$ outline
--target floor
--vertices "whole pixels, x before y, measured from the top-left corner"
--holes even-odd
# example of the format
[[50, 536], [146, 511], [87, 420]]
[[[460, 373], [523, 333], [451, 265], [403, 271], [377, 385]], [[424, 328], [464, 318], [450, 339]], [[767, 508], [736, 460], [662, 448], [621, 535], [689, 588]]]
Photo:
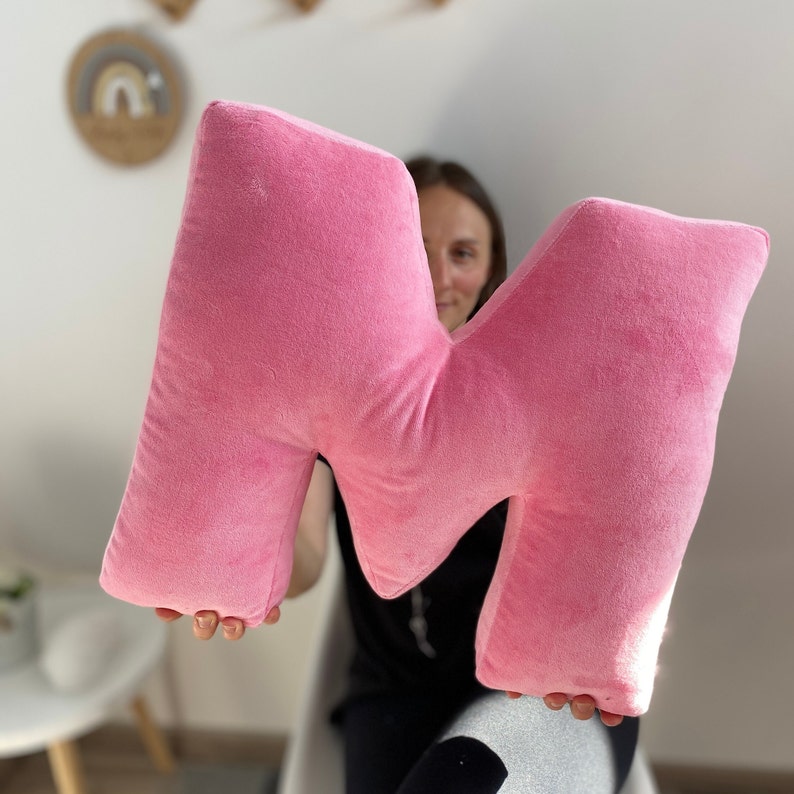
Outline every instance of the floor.
[[[182, 764], [175, 775], [163, 775], [153, 771], [148, 763], [137, 763], [131, 760], [120, 764], [115, 760], [107, 763], [94, 759], [86, 759], [85, 766], [88, 794], [276, 794], [276, 774], [274, 770], [249, 764], [215, 764], [191, 762]], [[42, 754], [28, 757], [24, 760], [0, 789], [1, 794], [56, 794], [46, 757]]]
[[[253, 748], [242, 740], [224, 747], [219, 738], [186, 746], [177, 773], [168, 776], [157, 772], [146, 754], [136, 741], [120, 741], [117, 735], [104, 736], [100, 733], [81, 740], [80, 748], [89, 794], [276, 794], [280, 749], [278, 745], [266, 749], [264, 757], [270, 764], [263, 762], [262, 743], [254, 743]], [[697, 781], [691, 776], [684, 782], [682, 774], [661, 771], [661, 794], [794, 794], [794, 782], [790, 776], [781, 779], [716, 781], [703, 776]], [[0, 794], [56, 794], [46, 754], [40, 753], [0, 763]]]
[[[179, 772], [172, 776], [165, 776], [155, 771], [146, 755], [125, 748], [123, 752], [93, 751], [89, 745], [88, 752], [83, 751], [83, 761], [90, 794], [276, 794], [277, 770], [252, 763], [215, 763], [191, 761], [181, 763]], [[10, 776], [0, 780], [0, 794], [54, 794], [55, 790], [46, 755], [42, 753], [18, 760]], [[664, 789], [660, 794], [695, 794], [694, 789]]]
[[[90, 754], [83, 759], [90, 794], [276, 794], [277, 770], [250, 763], [234, 763], [182, 762], [178, 774], [171, 776], [165, 776], [154, 771], [146, 755], [135, 756], [125, 752], [125, 756], [113, 755], [100, 757]], [[56, 794], [45, 754], [37, 754], [20, 760], [10, 778], [0, 779], [0, 794]], [[660, 794], [714, 794], [715, 788], [675, 788], [663, 788]], [[747, 794], [765, 794], [770, 790], [765, 788], [742, 789]]]
[[[88, 794], [276, 794], [277, 769], [253, 762], [215, 762], [192, 760], [180, 762], [178, 771], [171, 775], [161, 774], [154, 769], [150, 760], [143, 751], [130, 751], [129, 746], [119, 750], [93, 747], [80, 747]], [[46, 753], [39, 753], [17, 759], [4, 767], [0, 782], [0, 794], [56, 794]]]

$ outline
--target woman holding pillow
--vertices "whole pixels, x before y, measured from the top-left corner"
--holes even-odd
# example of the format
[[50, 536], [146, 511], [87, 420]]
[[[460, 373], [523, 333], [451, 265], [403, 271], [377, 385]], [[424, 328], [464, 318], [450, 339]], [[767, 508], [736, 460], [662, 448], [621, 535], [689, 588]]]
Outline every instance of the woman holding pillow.
[[[335, 715], [345, 734], [348, 794], [385, 794], [525, 792], [617, 792], [628, 774], [637, 740], [638, 720], [602, 711], [596, 720], [594, 699], [585, 693], [569, 701], [565, 694], [551, 693], [541, 700], [494, 692], [483, 687], [475, 678], [474, 640], [479, 612], [498, 558], [506, 517], [506, 502], [493, 507], [464, 535], [448, 558], [422, 583], [397, 599], [385, 600], [377, 596], [366, 581], [355, 552], [347, 513], [329, 465], [321, 458], [316, 463], [299, 524], [293, 570], [287, 597], [297, 596], [317, 583], [326, 555], [328, 518], [334, 511], [344, 565], [348, 601], [356, 639], [356, 651], [350, 671], [348, 696]], [[419, 158], [406, 164], [417, 188], [423, 235], [439, 319], [450, 333], [467, 322], [506, 278], [506, 246], [501, 221], [485, 190], [467, 170], [455, 163]], [[195, 615], [193, 631], [199, 639], [211, 639], [220, 625], [224, 638], [238, 641], [246, 630], [241, 620], [201, 611]], [[181, 616], [172, 610], [157, 609], [159, 618], [169, 621]], [[280, 615], [275, 607], [264, 622], [275, 623]], [[568, 704], [573, 717], [555, 713]]]

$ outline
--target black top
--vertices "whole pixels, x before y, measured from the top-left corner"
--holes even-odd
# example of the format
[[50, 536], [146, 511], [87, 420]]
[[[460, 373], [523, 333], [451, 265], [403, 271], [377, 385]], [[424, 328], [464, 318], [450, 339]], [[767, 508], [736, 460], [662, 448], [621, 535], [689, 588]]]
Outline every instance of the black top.
[[479, 614], [497, 562], [505, 527], [507, 502], [502, 502], [489, 510], [459, 541], [445, 561], [416, 587], [394, 599], [382, 599], [372, 589], [364, 575], [355, 552], [347, 511], [338, 488], [335, 483], [335, 509], [337, 532], [344, 566], [347, 596], [356, 642], [354, 657], [351, 666], [348, 699], [378, 693], [409, 691], [448, 691], [468, 689], [476, 685], [474, 642]]

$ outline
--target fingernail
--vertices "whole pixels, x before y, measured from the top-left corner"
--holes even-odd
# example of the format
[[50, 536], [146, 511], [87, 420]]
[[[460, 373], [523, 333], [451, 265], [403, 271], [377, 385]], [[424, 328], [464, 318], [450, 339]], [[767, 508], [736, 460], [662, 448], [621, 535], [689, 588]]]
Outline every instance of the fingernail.
[[226, 624], [222, 624], [222, 628], [225, 635], [230, 636], [234, 636], [237, 632], [237, 626], [233, 624], [228, 625]]
[[205, 616], [197, 616], [195, 619], [197, 626], [202, 629], [207, 629], [212, 627], [214, 621], [211, 617]]

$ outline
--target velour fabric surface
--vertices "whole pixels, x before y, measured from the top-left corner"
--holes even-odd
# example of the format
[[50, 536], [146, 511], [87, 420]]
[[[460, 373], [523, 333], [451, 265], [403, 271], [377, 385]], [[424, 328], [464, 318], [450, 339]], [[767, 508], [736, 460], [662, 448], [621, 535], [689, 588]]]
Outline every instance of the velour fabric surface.
[[734, 362], [742, 318], [767, 259], [769, 239], [763, 230], [732, 222], [689, 219], [608, 199], [588, 198], [562, 211], [502, 288], [470, 322], [450, 336], [437, 319], [413, 184], [401, 161], [387, 153], [272, 109], [219, 101], [208, 105], [197, 132], [188, 187], [163, 307], [153, 378], [129, 481], [104, 560], [101, 583], [111, 595], [145, 606], [165, 606], [188, 614], [205, 608], [255, 625], [285, 597], [297, 521], [317, 452], [330, 461], [349, 511], [356, 549], [371, 585], [383, 597], [395, 597], [420, 581], [444, 559], [464, 531], [494, 503], [511, 498], [504, 544], [477, 630], [478, 677], [488, 686], [531, 694], [588, 693], [607, 711], [636, 715], [647, 709], [671, 593], [710, 478], [719, 410]]

